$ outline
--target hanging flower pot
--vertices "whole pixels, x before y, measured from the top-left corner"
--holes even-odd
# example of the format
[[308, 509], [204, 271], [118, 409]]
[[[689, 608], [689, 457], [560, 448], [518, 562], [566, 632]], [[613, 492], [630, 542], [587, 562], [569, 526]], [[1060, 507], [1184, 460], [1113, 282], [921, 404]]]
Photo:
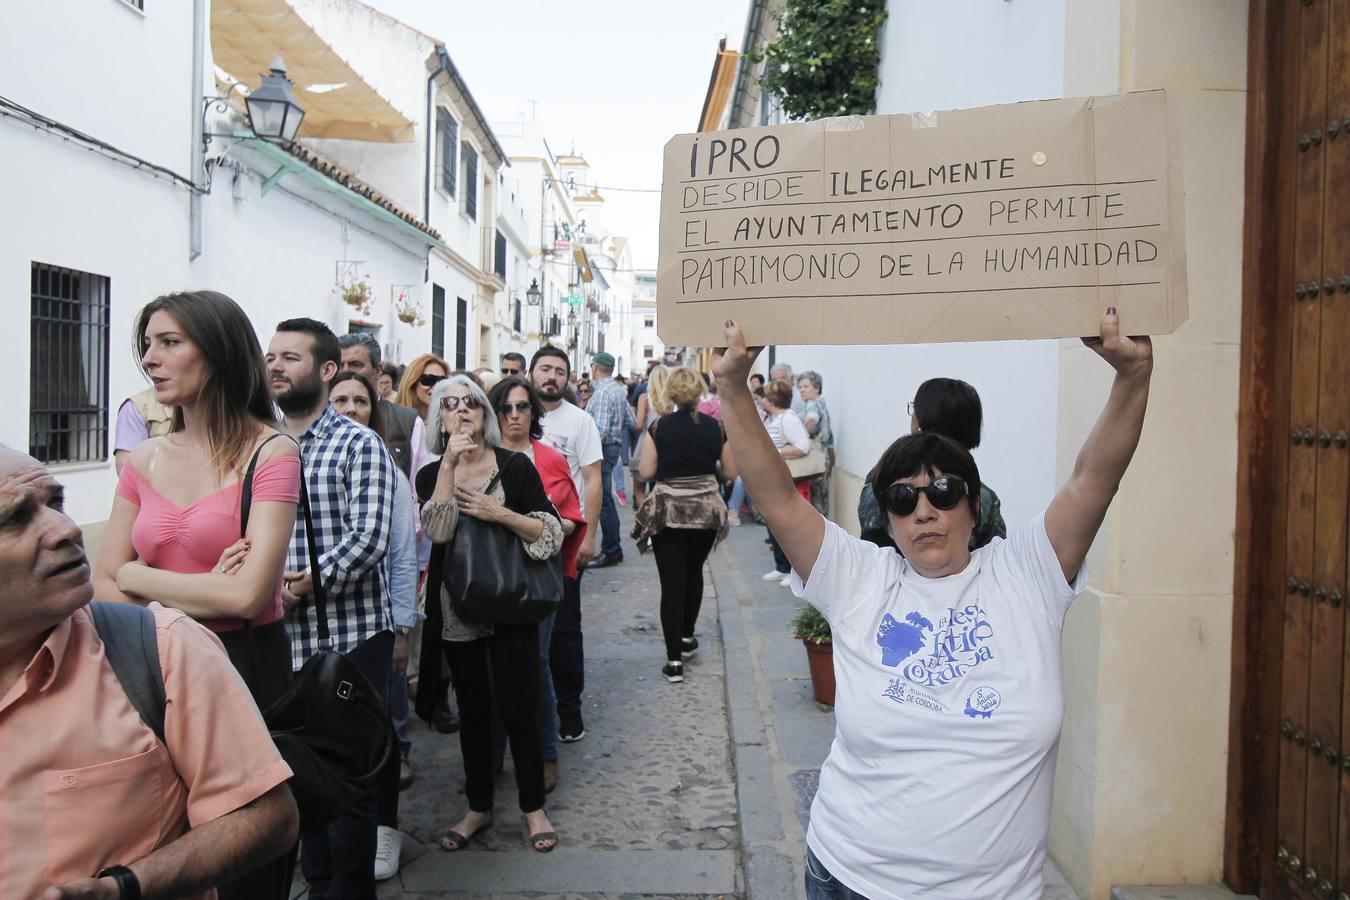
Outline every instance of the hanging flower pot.
[[401, 291], [394, 296], [392, 305], [396, 316], [403, 323], [420, 327], [425, 324], [420, 304], [408, 291]]

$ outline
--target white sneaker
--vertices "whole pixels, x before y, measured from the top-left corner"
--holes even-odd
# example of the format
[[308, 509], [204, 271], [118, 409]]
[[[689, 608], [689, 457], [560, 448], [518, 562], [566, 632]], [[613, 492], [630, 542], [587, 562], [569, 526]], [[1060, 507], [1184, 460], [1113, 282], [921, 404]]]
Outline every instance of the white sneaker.
[[792, 588], [791, 587], [791, 576], [789, 575], [783, 577], [781, 581], [781, 587], [788, 589]]
[[374, 866], [374, 880], [379, 881], [389, 880], [399, 872], [402, 834], [398, 829], [383, 826], [379, 826], [377, 830], [377, 849]]
[[773, 570], [762, 576], [762, 580], [768, 582], [774, 582], [783, 580], [785, 577], [784, 573], [778, 572], [777, 570]]

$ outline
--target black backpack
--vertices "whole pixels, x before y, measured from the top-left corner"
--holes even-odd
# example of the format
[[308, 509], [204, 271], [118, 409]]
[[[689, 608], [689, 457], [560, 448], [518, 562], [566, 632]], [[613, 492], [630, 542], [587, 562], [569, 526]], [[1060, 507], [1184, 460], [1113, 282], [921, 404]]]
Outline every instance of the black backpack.
[[125, 693], [145, 724], [152, 730], [161, 743], [165, 742], [164, 732], [166, 693], [158, 655], [156, 627], [153, 613], [147, 608], [133, 604], [103, 601], [93, 601], [90, 608], [96, 629], [103, 642], [107, 659]]

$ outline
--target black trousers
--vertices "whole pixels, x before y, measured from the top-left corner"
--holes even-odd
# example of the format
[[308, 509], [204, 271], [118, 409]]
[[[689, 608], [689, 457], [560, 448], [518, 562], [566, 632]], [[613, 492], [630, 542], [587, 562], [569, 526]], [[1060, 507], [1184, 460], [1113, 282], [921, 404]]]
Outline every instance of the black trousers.
[[717, 531], [709, 529], [689, 529], [667, 528], [652, 536], [651, 542], [656, 561], [661, 587], [660, 615], [668, 662], [681, 660], [682, 638], [693, 636], [703, 597], [703, 566], [715, 543]]
[[537, 625], [495, 625], [493, 636], [471, 641], [443, 641], [458, 703], [461, 726], [459, 735], [466, 777], [466, 794], [471, 811], [491, 813], [493, 806], [492, 728], [494, 700], [507, 734], [517, 780], [519, 806], [522, 812], [535, 812], [544, 806], [543, 755], [538, 727], [540, 668]]
[[576, 578], [564, 578], [563, 599], [556, 613], [549, 657], [556, 697], [558, 717], [566, 722], [568, 717], [580, 714], [584, 687], [584, 653], [582, 629], [580, 583], [584, 570], [580, 570]]

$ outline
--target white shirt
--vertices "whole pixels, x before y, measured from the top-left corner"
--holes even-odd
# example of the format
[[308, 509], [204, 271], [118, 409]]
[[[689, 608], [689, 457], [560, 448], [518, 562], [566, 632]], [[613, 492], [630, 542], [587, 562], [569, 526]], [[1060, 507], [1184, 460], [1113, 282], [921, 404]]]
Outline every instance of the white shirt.
[[963, 572], [935, 580], [918, 575], [899, 554], [856, 539], [828, 521], [823, 545], [806, 586], [793, 572], [792, 590], [821, 611], [831, 625], [836, 679], [836, 733], [811, 810], [808, 845], [829, 871], [848, 887], [875, 900], [1039, 900], [1063, 703], [1060, 642], [1062, 621], [1081, 584], [1067, 584], [1046, 532], [1043, 514], [1011, 537], [978, 549]]
[[584, 511], [586, 494], [581, 473], [583, 467], [602, 460], [602, 452], [599, 431], [595, 421], [583, 410], [563, 400], [557, 409], [545, 412], [541, 423], [543, 430], [542, 441], [560, 452], [566, 459]]
[[810, 439], [804, 425], [798, 415], [790, 411], [786, 411], [782, 413], [771, 415], [765, 419], [765, 424], [776, 448], [781, 449], [785, 446], [791, 445], [804, 453], [810, 453]]

